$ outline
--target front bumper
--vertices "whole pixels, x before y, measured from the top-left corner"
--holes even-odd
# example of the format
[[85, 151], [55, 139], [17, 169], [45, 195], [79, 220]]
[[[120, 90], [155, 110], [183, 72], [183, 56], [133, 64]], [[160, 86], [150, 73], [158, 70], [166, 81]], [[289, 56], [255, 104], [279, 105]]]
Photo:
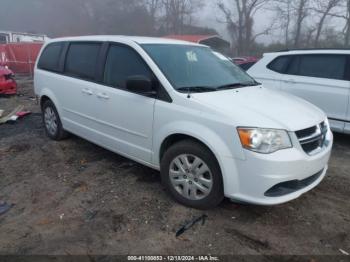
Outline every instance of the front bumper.
[[327, 171], [333, 143], [333, 134], [329, 131], [326, 139], [328, 144], [318, 154], [311, 156], [305, 153], [301, 147], [296, 146], [293, 148], [279, 151], [272, 154], [258, 154], [250, 151], [246, 151], [246, 160], [235, 160], [236, 178], [233, 185], [232, 181], [228, 181], [228, 186], [225, 190], [225, 195], [229, 198], [244, 202], [261, 205], [272, 205], [281, 204], [297, 198], [317, 186], [324, 178]]

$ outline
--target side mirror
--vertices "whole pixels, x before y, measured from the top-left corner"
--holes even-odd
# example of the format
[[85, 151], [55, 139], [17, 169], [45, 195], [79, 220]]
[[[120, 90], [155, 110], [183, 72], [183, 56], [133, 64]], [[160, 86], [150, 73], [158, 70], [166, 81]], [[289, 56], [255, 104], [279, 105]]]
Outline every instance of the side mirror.
[[132, 92], [148, 96], [152, 96], [156, 95], [156, 91], [154, 90], [152, 80], [145, 76], [139, 75], [141, 76], [132, 76], [128, 78], [126, 82], [126, 89]]

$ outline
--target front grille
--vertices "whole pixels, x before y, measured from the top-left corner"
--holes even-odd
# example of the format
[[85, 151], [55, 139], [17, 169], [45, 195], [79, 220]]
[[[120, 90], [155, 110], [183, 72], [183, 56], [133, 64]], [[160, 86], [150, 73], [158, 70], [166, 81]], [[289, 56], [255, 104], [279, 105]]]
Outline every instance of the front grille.
[[302, 130], [295, 132], [298, 139], [303, 149], [307, 154], [312, 155], [316, 153], [324, 147], [327, 133], [328, 131], [328, 127], [325, 122], [322, 122], [321, 124]]
[[316, 126], [302, 130], [296, 132], [297, 137], [300, 138], [309, 136], [316, 132], [317, 127]]

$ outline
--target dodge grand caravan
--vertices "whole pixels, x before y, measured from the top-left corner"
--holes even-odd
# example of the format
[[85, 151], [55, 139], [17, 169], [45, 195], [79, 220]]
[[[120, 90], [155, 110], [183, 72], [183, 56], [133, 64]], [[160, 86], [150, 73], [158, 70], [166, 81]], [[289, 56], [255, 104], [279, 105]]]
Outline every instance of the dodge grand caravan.
[[61, 140], [70, 132], [112, 151], [160, 171], [163, 183], [173, 197], [182, 204], [196, 208], [210, 208], [219, 204], [225, 196], [236, 201], [265, 205], [274, 205], [292, 200], [317, 186], [325, 177], [332, 146], [333, 138], [326, 115], [318, 108], [296, 97], [266, 89], [233, 64], [214, 54], [211, 49], [205, 46], [180, 41], [153, 38], [110, 36], [92, 36], [58, 39], [48, 42], [43, 48], [35, 68], [35, 90], [41, 105], [46, 132], [51, 139]]

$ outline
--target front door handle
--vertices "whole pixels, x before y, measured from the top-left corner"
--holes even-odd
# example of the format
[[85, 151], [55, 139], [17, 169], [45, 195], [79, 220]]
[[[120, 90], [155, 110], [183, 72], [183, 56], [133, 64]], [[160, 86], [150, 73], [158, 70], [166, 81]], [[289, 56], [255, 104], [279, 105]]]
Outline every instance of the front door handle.
[[86, 94], [90, 96], [93, 95], [93, 91], [89, 89], [86, 88], [82, 90], [82, 93]]
[[103, 93], [98, 93], [97, 96], [98, 98], [106, 100], [109, 100], [110, 98], [107, 94]]

